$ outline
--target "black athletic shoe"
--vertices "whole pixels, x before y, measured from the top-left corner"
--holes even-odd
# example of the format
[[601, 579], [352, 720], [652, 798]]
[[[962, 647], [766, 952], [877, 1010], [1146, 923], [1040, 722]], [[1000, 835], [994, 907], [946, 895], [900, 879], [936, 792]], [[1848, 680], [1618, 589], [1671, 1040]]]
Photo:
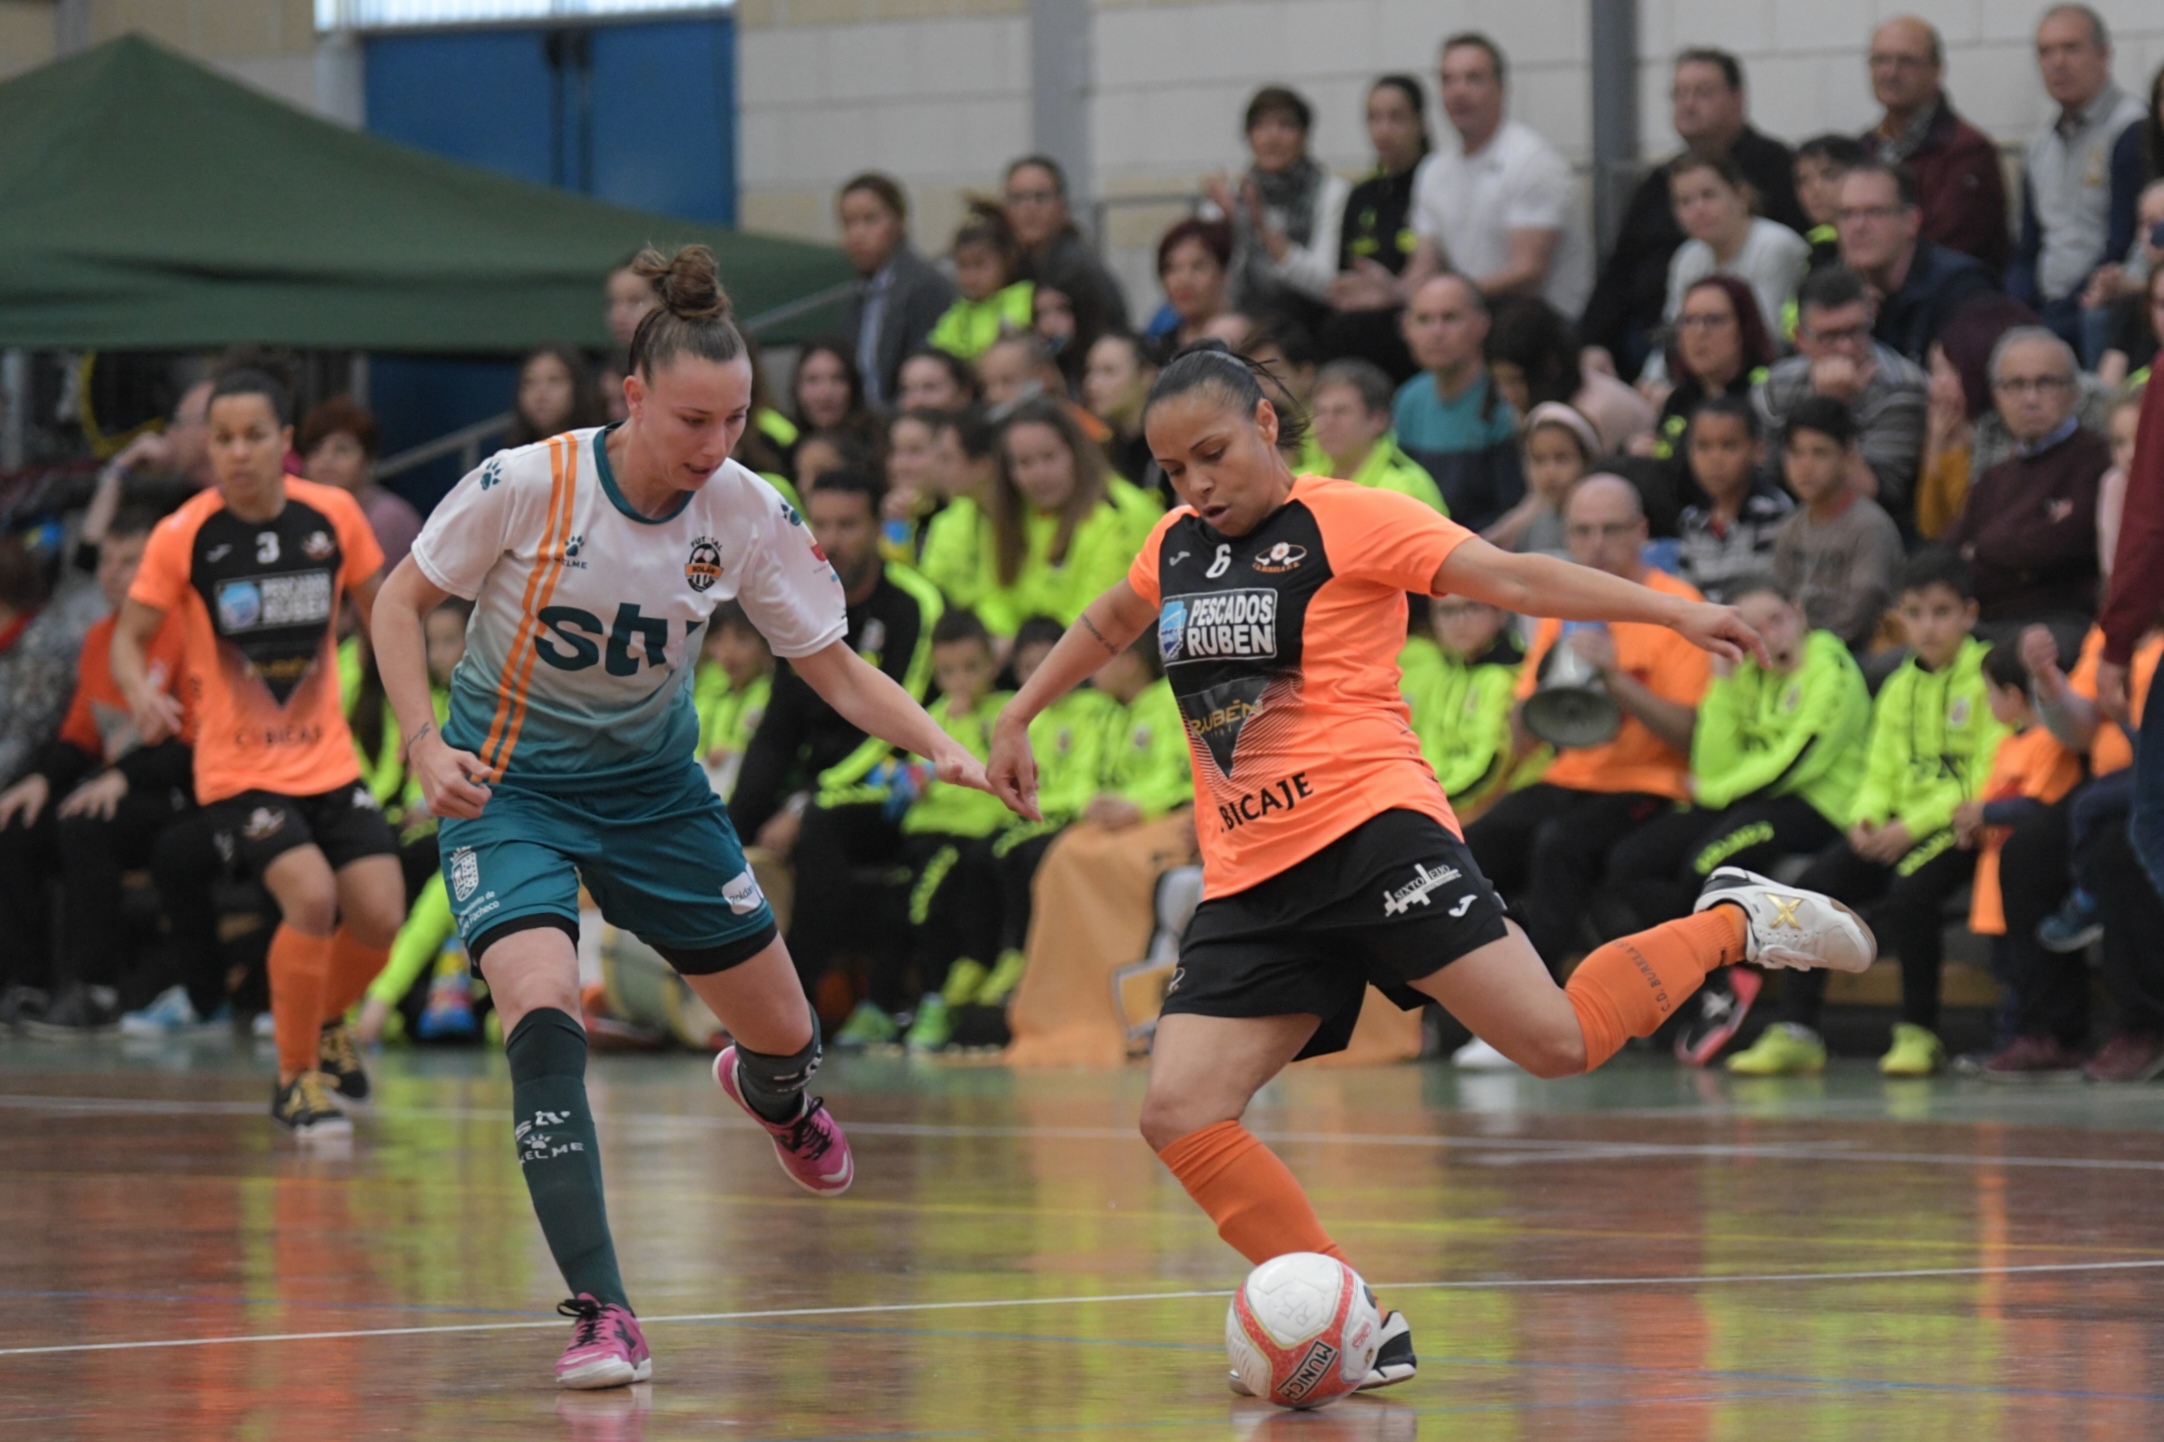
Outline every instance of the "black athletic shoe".
[[1378, 1349], [1369, 1375], [1356, 1390], [1364, 1392], [1389, 1387], [1412, 1379], [1418, 1369], [1409, 1325], [1401, 1312], [1391, 1311], [1383, 1317]]
[[323, 1027], [319, 1040], [318, 1070], [328, 1079], [335, 1104], [367, 1105], [371, 1097], [371, 1084], [351, 1035], [342, 1022], [333, 1022]]
[[1710, 977], [1700, 992], [1700, 1014], [1676, 1037], [1675, 1056], [1684, 1064], [1700, 1068], [1707, 1066], [1737, 1034], [1762, 988], [1764, 978], [1757, 972], [1745, 967], [1728, 968], [1720, 981]]
[[329, 1079], [320, 1072], [307, 1072], [296, 1077], [293, 1082], [274, 1090], [271, 1117], [280, 1127], [300, 1137], [342, 1137], [351, 1135], [352, 1123], [332, 1102]]
[[21, 1017], [20, 1024], [26, 1034], [48, 1040], [76, 1040], [112, 1031], [117, 1025], [118, 1013], [114, 995], [110, 988], [79, 985], [69, 986], [42, 1014], [28, 1014]]

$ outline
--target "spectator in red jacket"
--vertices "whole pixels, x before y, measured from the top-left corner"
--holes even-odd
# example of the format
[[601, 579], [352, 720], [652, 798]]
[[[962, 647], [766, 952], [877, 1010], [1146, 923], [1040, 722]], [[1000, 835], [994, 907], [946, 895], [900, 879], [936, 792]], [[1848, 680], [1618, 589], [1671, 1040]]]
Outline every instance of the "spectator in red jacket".
[[[2110, 593], [2099, 621], [2106, 637], [2096, 680], [2098, 705], [2110, 716], [2125, 725], [2129, 719], [2128, 670], [2136, 644], [2164, 611], [2164, 383], [2147, 386], [2128, 482]], [[2164, 890], [2164, 708], [2154, 682], [2142, 716], [2141, 737], [2137, 750], [2131, 838], [2140, 861], [2160, 890]]]
[[2100, 481], [2112, 465], [2108, 441], [2080, 425], [2076, 413], [2079, 373], [2072, 349], [2042, 325], [2008, 330], [1994, 348], [1990, 370], [1995, 404], [2015, 444], [2015, 453], [1977, 476], [1947, 540], [1971, 566], [1985, 631], [2010, 636], [2022, 622], [2049, 626], [2068, 653], [2077, 647], [2095, 607], [2098, 572], [2095, 532]]
[[1868, 153], [1908, 166], [1919, 191], [1923, 235], [1931, 242], [1974, 257], [1995, 273], [2004, 270], [2010, 251], [2007, 198], [1997, 150], [1991, 139], [1957, 114], [1943, 88], [1944, 60], [1941, 39], [1935, 28], [1917, 17], [1905, 16], [1886, 21], [1873, 34], [1869, 56], [1872, 89], [1885, 112], [1879, 124], [1859, 137]]

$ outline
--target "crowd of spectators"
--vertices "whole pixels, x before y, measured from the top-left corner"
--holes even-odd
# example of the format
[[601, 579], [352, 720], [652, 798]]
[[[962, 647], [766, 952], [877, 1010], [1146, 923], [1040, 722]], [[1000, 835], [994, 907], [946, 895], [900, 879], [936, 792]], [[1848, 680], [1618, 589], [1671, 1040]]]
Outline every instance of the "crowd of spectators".
[[[1375, 168], [1353, 185], [1314, 159], [1310, 102], [1282, 84], [1259, 88], [1245, 111], [1246, 169], [1202, 180], [1200, 202], [1157, 245], [1160, 304], [1134, 308], [1069, 214], [1066, 177], [1049, 157], [1016, 159], [933, 260], [916, 248], [903, 187], [870, 171], [840, 187], [834, 218], [858, 279], [833, 337], [802, 346], [786, 379], [763, 368], [739, 458], [800, 508], [846, 587], [850, 645], [933, 706], [940, 724], [981, 755], [999, 706], [1094, 595], [1119, 580], [1174, 494], [1151, 460], [1140, 407], [1159, 364], [1207, 338], [1267, 364], [1285, 403], [1313, 417], [1294, 466], [1412, 495], [1507, 548], [1552, 551], [1656, 588], [1738, 604], [1767, 639], [1768, 660], [1716, 664], [1658, 627], [1537, 624], [1456, 600], [1416, 604], [1402, 659], [1409, 722], [1467, 824], [1468, 844], [1556, 969], [1600, 941], [1681, 914], [1716, 865], [1780, 869], [1871, 913], [1902, 974], [1902, 1018], [1881, 1069], [1919, 1075], [1950, 1064], [1938, 1033], [1941, 930], [1951, 919], [1986, 937], [2007, 1001], [1982, 1073], [2009, 1079], [2085, 1066], [2100, 1081], [2164, 1073], [2164, 909], [2129, 836], [2131, 728], [2164, 644], [2153, 601], [2105, 600], [2116, 555], [2149, 556], [2164, 492], [2164, 420], [2136, 459], [2136, 430], [2164, 319], [2164, 71], [2141, 99], [2115, 84], [2107, 26], [2085, 6], [2053, 6], [2034, 34], [2039, 78], [2055, 109], [2012, 166], [1953, 107], [1939, 35], [1911, 17], [1880, 24], [1867, 51], [1878, 116], [1793, 147], [1752, 127], [1741, 62], [1701, 47], [1674, 60], [1671, 121], [1684, 149], [1648, 171], [1598, 258], [1572, 171], [1551, 142], [1509, 115], [1508, 57], [1484, 35], [1451, 35], [1438, 52], [1442, 126], [1431, 128], [1419, 78], [1384, 74], [1365, 95]], [[1037, 723], [1047, 821], [1024, 825], [855, 732], [724, 609], [694, 681], [704, 763], [790, 908], [789, 944], [842, 1044], [998, 1039], [1005, 1005], [1062, 941], [1031, 929], [1063, 833], [1149, 835], [1187, 806], [1185, 728], [1149, 640]], [[97, 614], [118, 593], [159, 501], [214, 481], [197, 385], [165, 427], [111, 460], [62, 567], [0, 541], [0, 920], [5, 1020], [51, 1035], [202, 1020], [236, 1005], [231, 924], [201, 898], [245, 894], [190, 822], [183, 741], [141, 747], [110, 697]], [[416, 914], [364, 1016], [364, 1035], [472, 1033], [477, 996], [453, 957], [426, 815], [406, 781], [363, 638], [351, 639], [342, 678], [372, 791], [401, 824]], [[365, 409], [333, 397], [302, 419], [293, 465], [356, 494], [394, 565], [421, 517], [372, 478], [378, 428]], [[621, 418], [621, 362], [548, 347], [519, 368], [512, 444]], [[1822, 1067], [1822, 980], [1788, 978], [1776, 1022], [1728, 1064], [1762, 1075]], [[1678, 1055], [1702, 1065], [1734, 1041], [1765, 981], [1739, 968], [1679, 1023]], [[149, 866], [164, 913], [136, 965], [128, 871]], [[1607, 727], [1557, 728], [1531, 702], [1552, 689], [1588, 692]], [[605, 284], [610, 330], [626, 338], [652, 299], [625, 270]], [[2114, 1017], [2092, 1036], [2080, 951], [2099, 941]], [[458, 664], [460, 614], [430, 629], [439, 682]]]

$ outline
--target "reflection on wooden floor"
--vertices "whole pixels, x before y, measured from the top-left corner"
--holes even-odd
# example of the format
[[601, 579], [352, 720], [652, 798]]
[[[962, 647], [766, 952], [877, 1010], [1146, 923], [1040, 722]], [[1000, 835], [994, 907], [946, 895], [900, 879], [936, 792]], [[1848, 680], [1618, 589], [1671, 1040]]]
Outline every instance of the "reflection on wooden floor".
[[2157, 1091], [1885, 1083], [1861, 1068], [1810, 1081], [1746, 1084], [1642, 1062], [1567, 1085], [1415, 1067], [1295, 1075], [1266, 1095], [1250, 1119], [1298, 1170], [1358, 1266], [1414, 1323], [1423, 1372], [1412, 1385], [1305, 1417], [1230, 1398], [1223, 1385], [1222, 1297], [1244, 1270], [1132, 1132], [1141, 1074], [1028, 1074], [875, 1058], [835, 1061], [821, 1080], [858, 1150], [858, 1186], [838, 1202], [798, 1194], [774, 1167], [764, 1136], [723, 1110], [697, 1059], [601, 1059], [593, 1068], [614, 1225], [657, 1362], [654, 1383], [614, 1394], [557, 1394], [548, 1373], [567, 1326], [551, 1312], [561, 1289], [531, 1216], [509, 1143], [502, 1061], [474, 1055], [383, 1060], [379, 1105], [344, 1151], [301, 1151], [271, 1134], [262, 1066], [216, 1045], [79, 1048], [0, 1041], [0, 1438], [890, 1438], [1705, 1439], [2131, 1439], [2164, 1436], [2164, 1142]]

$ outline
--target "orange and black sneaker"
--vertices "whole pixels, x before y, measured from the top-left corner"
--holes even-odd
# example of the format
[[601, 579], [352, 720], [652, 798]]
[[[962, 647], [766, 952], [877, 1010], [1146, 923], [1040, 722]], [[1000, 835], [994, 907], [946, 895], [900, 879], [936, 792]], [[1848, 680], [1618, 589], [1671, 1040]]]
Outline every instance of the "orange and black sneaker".
[[303, 1138], [350, 1136], [352, 1123], [333, 1103], [329, 1079], [319, 1072], [303, 1072], [292, 1081], [275, 1090], [271, 1112], [273, 1120], [283, 1129]]
[[319, 1040], [318, 1071], [329, 1080], [334, 1105], [367, 1105], [372, 1093], [370, 1078], [363, 1066], [358, 1047], [342, 1021], [334, 1021], [323, 1026]]

